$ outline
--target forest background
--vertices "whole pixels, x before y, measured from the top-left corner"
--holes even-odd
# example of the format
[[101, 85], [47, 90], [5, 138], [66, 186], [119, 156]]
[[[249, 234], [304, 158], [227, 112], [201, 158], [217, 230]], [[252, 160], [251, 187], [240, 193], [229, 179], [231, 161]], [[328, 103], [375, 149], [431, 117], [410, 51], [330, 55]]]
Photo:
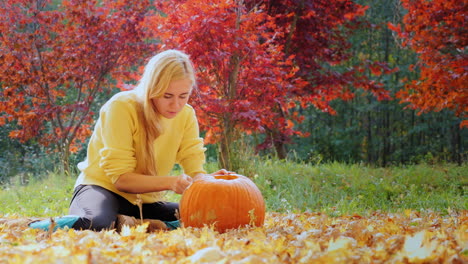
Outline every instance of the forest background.
[[467, 56], [466, 1], [410, 1], [404, 0], [360, 1], [214, 1], [208, 5], [197, 1], [145, 1], [111, 0], [107, 1], [75, 0], [65, 1], [19, 0], [1, 2], [0, 37], [0, 180], [4, 182], [14, 176], [42, 175], [59, 168], [76, 173], [76, 163], [85, 158], [87, 141], [102, 104], [118, 91], [130, 89], [138, 78], [147, 59], [161, 49], [178, 48], [190, 54], [198, 71], [198, 89], [191, 100], [200, 119], [201, 132], [207, 144], [208, 161], [219, 162], [220, 167], [238, 170], [254, 155], [289, 159], [314, 164], [336, 161], [347, 163], [363, 163], [375, 166], [446, 162], [463, 164], [467, 156]]

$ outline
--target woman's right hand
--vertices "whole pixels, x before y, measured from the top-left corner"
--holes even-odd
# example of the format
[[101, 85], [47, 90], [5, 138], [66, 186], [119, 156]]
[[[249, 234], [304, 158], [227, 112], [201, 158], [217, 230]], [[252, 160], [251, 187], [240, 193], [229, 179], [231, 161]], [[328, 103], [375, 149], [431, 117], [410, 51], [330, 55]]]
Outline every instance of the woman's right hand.
[[181, 175], [175, 177], [174, 183], [172, 185], [172, 189], [175, 193], [180, 194], [181, 194], [192, 184], [193, 180], [191, 177], [185, 174], [181, 174]]

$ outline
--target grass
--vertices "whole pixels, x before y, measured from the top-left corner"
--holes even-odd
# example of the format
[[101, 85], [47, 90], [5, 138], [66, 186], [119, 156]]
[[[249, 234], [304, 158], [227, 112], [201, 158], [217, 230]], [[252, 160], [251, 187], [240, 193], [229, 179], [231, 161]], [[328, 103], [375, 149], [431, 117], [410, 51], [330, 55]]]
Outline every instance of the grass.
[[0, 207], [0, 215], [4, 215], [13, 214], [21, 216], [41, 217], [63, 215], [67, 215], [70, 201], [72, 195], [75, 178], [69, 176], [61, 175], [57, 173], [50, 173], [47, 177], [31, 178], [27, 184], [23, 184], [16, 182], [3, 186], [0, 190], [0, 197], [2, 204]]
[[[425, 164], [401, 167], [375, 168], [357, 164], [348, 164], [336, 163], [313, 165], [288, 161], [270, 160], [256, 161], [250, 164], [247, 170], [238, 172], [252, 178], [262, 192], [267, 205], [268, 211], [287, 212], [322, 212], [335, 216], [354, 214], [368, 214], [376, 211], [393, 212], [400, 212], [408, 209], [420, 211], [428, 210], [443, 213], [468, 209], [468, 165], [459, 166], [450, 164], [436, 165], [429, 165]], [[0, 189], [0, 199], [3, 203], [0, 207], [0, 215], [16, 214], [22, 216], [49, 216], [64, 215], [68, 213], [68, 207], [71, 197], [75, 178], [61, 175], [57, 173], [52, 173], [42, 179], [34, 179], [25, 185], [14, 183]], [[167, 199], [173, 201], [178, 201], [181, 196], [168, 192]], [[208, 164], [208, 171], [211, 172], [217, 169], [215, 164]]]
[[458, 167], [454, 165], [433, 166], [425, 165], [417, 165], [408, 167], [374, 168], [354, 164], [350, 165], [336, 163], [314, 166], [278, 161], [268, 161], [259, 165], [258, 171], [263, 172], [257, 176], [256, 183], [266, 196], [268, 208], [274, 211], [321, 211], [332, 214], [363, 214], [378, 210], [390, 212], [400, 211], [404, 209], [445, 211], [449, 208], [455, 210], [466, 210], [468, 206], [466, 196], [468, 189], [467, 166]]

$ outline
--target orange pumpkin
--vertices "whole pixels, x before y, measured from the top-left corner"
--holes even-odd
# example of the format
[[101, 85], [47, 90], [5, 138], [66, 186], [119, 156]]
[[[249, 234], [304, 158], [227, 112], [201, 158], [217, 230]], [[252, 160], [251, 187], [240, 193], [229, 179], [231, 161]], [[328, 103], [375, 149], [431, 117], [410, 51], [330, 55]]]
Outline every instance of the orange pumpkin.
[[264, 200], [260, 191], [252, 180], [242, 175], [231, 173], [227, 175], [209, 175], [203, 176], [194, 181], [190, 187], [183, 193], [180, 203], [180, 219], [185, 227], [202, 227], [205, 225], [213, 225], [216, 230], [220, 232], [248, 225], [263, 226], [265, 215], [265, 205]]

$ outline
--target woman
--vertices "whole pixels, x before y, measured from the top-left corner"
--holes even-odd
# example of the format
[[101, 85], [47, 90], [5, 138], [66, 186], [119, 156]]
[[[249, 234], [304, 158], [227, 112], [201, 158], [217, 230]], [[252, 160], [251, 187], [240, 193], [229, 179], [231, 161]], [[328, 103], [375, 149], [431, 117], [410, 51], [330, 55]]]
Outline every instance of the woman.
[[[192, 179], [207, 172], [202, 168], [205, 160], [203, 141], [199, 136], [198, 122], [193, 108], [187, 104], [195, 83], [194, 69], [187, 55], [177, 50], [168, 50], [155, 55], [146, 66], [143, 76], [134, 90], [121, 92], [113, 96], [100, 110], [100, 115], [89, 143], [86, 160], [77, 165], [81, 172], [76, 182], [73, 196], [70, 207], [70, 215], [55, 219], [55, 226], [60, 228], [66, 226], [76, 229], [86, 229], [99, 230], [112, 228], [117, 220], [117, 225], [138, 223], [135, 218], [157, 219], [162, 221], [150, 221], [150, 227], [158, 228], [177, 227], [177, 203], [161, 202], [160, 191], [171, 190], [180, 195], [192, 183]], [[168, 176], [176, 162], [182, 166], [184, 173], [177, 176]], [[31, 223], [31, 227], [47, 229], [50, 225], [50, 221]], [[139, 202], [143, 203], [140, 211]], [[227, 172], [223, 170], [217, 173]]]

